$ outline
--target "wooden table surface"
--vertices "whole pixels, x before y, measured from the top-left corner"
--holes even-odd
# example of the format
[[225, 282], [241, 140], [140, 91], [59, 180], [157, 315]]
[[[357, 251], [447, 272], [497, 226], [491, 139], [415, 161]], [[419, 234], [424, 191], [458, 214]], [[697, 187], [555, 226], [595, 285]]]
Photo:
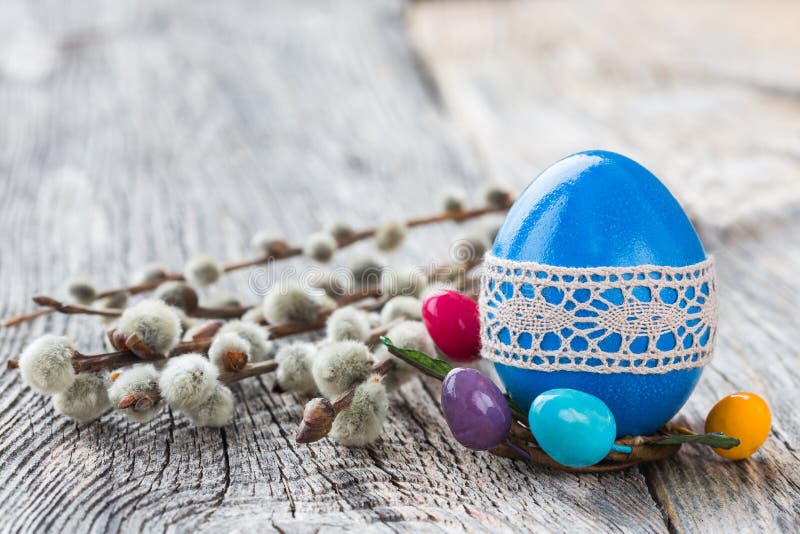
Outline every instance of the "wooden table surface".
[[[302, 447], [293, 441], [304, 398], [271, 392], [272, 378], [252, 379], [234, 387], [237, 403], [233, 422], [223, 430], [198, 429], [170, 410], [143, 426], [110, 414], [91, 424], [77, 425], [55, 415], [49, 400], [26, 389], [15, 371], [0, 373], [0, 530], [9, 532], [414, 530], [731, 532], [800, 531], [800, 313], [800, 37], [800, 6], [795, 2], [663, 2], [658, 4], [440, 1], [408, 5], [398, 0], [167, 2], [152, 0], [71, 3], [7, 0], [0, 5], [0, 316], [31, 309], [30, 295], [57, 292], [70, 274], [86, 273], [102, 288], [124, 283], [135, 269], [154, 260], [176, 270], [188, 256], [203, 251], [225, 260], [243, 258], [253, 232], [267, 228], [295, 242], [334, 219], [365, 227], [383, 219], [430, 214], [443, 187], [460, 186], [472, 191], [494, 179], [517, 191], [554, 160], [575, 151], [596, 147], [619, 151], [639, 160], [665, 181], [688, 210], [719, 266], [721, 311], [718, 352], [680, 418], [698, 429], [713, 402], [732, 391], [752, 390], [768, 398], [774, 417], [771, 437], [756, 457], [739, 463], [724, 462], [707, 449], [687, 447], [669, 461], [606, 475], [572, 475], [465, 451], [447, 434], [433, 384], [418, 379], [391, 397], [391, 411], [381, 439], [369, 448], [349, 450], [328, 440]], [[101, 350], [103, 327], [88, 317], [52, 316], [0, 333], [0, 360], [16, 357], [27, 342], [46, 332], [64, 333], [85, 350]], [[446, 258], [454, 225], [417, 229], [390, 262], [411, 264]], [[235, 290], [258, 302], [258, 289], [247, 272], [228, 277], [213, 292]]]

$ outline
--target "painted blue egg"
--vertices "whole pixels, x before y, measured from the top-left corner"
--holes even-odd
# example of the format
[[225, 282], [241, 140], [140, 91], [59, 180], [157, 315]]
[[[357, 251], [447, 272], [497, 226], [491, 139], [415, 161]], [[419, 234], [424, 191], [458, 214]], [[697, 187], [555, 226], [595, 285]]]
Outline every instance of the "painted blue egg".
[[541, 448], [552, 458], [563, 465], [575, 468], [591, 466], [603, 460], [613, 448], [616, 434], [616, 426], [614, 416], [607, 406], [598, 398], [583, 392], [571, 389], [555, 389], [544, 392], [536, 397], [531, 405], [529, 413], [529, 423], [531, 431]]
[[627, 157], [606, 151], [586, 151], [560, 160], [532, 181], [511, 208], [488, 257], [480, 298], [483, 357], [494, 361], [500, 377], [512, 398], [526, 410], [541, 392], [558, 388], [576, 389], [598, 397], [612, 410], [619, 436], [652, 434], [675, 415], [691, 394], [712, 351], [715, 337], [716, 301], [713, 272], [697, 233], [679, 203], [651, 172]]

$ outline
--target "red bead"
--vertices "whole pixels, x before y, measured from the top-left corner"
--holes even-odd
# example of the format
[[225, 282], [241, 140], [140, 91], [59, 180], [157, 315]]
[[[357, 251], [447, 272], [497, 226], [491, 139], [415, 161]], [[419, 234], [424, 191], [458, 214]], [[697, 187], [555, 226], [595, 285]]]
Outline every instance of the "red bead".
[[455, 291], [443, 290], [434, 293], [426, 298], [422, 307], [422, 319], [432, 339], [441, 352], [453, 360], [459, 362], [466, 362], [480, 359], [480, 323], [477, 303], [469, 298]]

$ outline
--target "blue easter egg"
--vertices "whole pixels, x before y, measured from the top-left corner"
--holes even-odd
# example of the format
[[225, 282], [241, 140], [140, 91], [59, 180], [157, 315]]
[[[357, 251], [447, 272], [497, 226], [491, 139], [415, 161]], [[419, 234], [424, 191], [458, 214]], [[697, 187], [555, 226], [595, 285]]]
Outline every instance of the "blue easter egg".
[[572, 389], [553, 389], [538, 395], [531, 405], [529, 413], [530, 428], [540, 447], [553, 459], [563, 465], [575, 468], [587, 467], [596, 464], [606, 457], [613, 447], [616, 434], [616, 424], [613, 414], [601, 400], [594, 396]]
[[[572, 268], [659, 266], [680, 267], [697, 265], [707, 258], [697, 233], [679, 203], [652, 173], [628, 157], [605, 151], [586, 151], [564, 158], [547, 169], [529, 184], [510, 210], [493, 246], [492, 255], [498, 259]], [[558, 363], [558, 336], [548, 335], [538, 338], [524, 333], [507, 340], [509, 329], [493, 329], [482, 323], [483, 332], [500, 338], [510, 346], [501, 357], [488, 355], [484, 343], [484, 357], [494, 360], [499, 375], [511, 397], [525, 409], [543, 392], [558, 388], [576, 389], [598, 397], [609, 407], [615, 418], [618, 436], [652, 434], [673, 417], [686, 401], [700, 378], [702, 366], [652, 373], [633, 368], [640, 361], [622, 362], [631, 368], [617, 368], [611, 373], [600, 364], [595, 372], [587, 359], [580, 361], [582, 370], [537, 369], [535, 365], [518, 365], [520, 358], [512, 347], [543, 350], [532, 359]], [[703, 295], [692, 293], [649, 295], [640, 298], [686, 309], [712, 299], [706, 284], [702, 286]], [[659, 347], [698, 340], [710, 349], [713, 345], [714, 327], [700, 324], [695, 333], [680, 332], [686, 339], [658, 339]], [[587, 335], [607, 336], [603, 340], [612, 352], [620, 345], [621, 336], [597, 329]], [[576, 335], [565, 328], [564, 335], [570, 335], [575, 351], [584, 348], [588, 338]], [[647, 342], [636, 339], [625, 347], [630, 352], [646, 354]], [[487, 292], [503, 293], [506, 283], [496, 287], [493, 280]], [[557, 288], [551, 288], [556, 300], [564, 297]], [[597, 354], [598, 361], [602, 364], [603, 354]], [[577, 291], [570, 298], [581, 298]]]

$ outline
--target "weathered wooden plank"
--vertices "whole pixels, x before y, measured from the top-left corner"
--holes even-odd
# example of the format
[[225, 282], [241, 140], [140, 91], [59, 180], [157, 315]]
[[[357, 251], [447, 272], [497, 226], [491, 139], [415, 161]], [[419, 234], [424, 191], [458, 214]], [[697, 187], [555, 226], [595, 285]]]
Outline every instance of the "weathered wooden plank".
[[800, 529], [800, 458], [797, 453], [800, 440], [797, 333], [800, 324], [794, 311], [799, 294], [800, 242], [796, 234], [800, 193], [800, 147], [796, 131], [800, 113], [800, 71], [795, 67], [800, 48], [793, 25], [800, 13], [795, 3], [664, 3], [640, 8], [618, 2], [572, 5], [532, 2], [435, 2], [418, 4], [412, 11], [410, 30], [454, 120], [464, 128], [495, 175], [519, 187], [548, 164], [569, 153], [589, 148], [607, 148], [631, 155], [664, 179], [689, 209], [718, 259], [722, 308], [718, 353], [682, 414], [687, 423], [701, 429], [706, 412], [722, 395], [747, 389], [765, 395], [774, 414], [773, 435], [760, 453], [747, 462], [731, 463], [716, 458], [711, 452], [687, 448], [674, 460], [641, 468], [671, 530], [684, 531], [787, 531]]
[[[5, 63], [0, 84], [0, 228], [4, 246], [0, 255], [0, 315], [18, 312], [33, 292], [51, 292], [70, 274], [85, 272], [104, 288], [119, 283], [135, 268], [158, 258], [174, 269], [190, 254], [204, 251], [224, 259], [239, 259], [253, 231], [267, 227], [295, 241], [334, 218], [357, 224], [429, 212], [440, 188], [453, 183], [473, 189], [484, 180], [472, 151], [458, 140], [419, 71], [404, 30], [404, 5], [396, 0], [325, 2], [294, 0], [273, 3], [93, 2], [70, 7], [49, 3], [8, 2], [9, 40], [23, 27], [38, 33], [40, 47], [67, 42], [70, 46], [53, 51], [54, 63], [27, 77]], [[431, 397], [436, 386], [416, 382], [392, 398], [393, 409], [383, 438], [372, 448], [350, 451], [326, 440], [308, 448], [292, 442], [304, 399], [271, 393], [269, 377], [235, 386], [237, 406], [233, 424], [221, 431], [192, 428], [180, 415], [167, 412], [147, 425], [134, 425], [110, 415], [96, 423], [77, 426], [55, 416], [47, 400], [23, 387], [16, 373], [1, 373], [0, 384], [0, 527], [6, 531], [60, 531], [251, 530], [302, 531], [360, 529], [389, 530], [666, 530], [639, 471], [600, 476], [578, 476], [536, 468], [462, 450], [446, 434], [441, 413]], [[65, 332], [84, 350], [101, 349], [102, 327], [88, 318], [54, 316], [0, 333], [1, 360], [17, 355], [26, 342], [46, 331]], [[445, 256], [452, 227], [418, 231], [392, 262], [416, 264]], [[220, 284], [259, 299], [245, 273]]]
[[797, 208], [800, 194], [797, 166], [796, 116], [800, 82], [796, 61], [800, 48], [794, 27], [800, 8], [792, 2], [744, 3], [666, 3], [640, 8], [613, 1], [577, 6], [532, 2], [467, 2], [423, 2], [410, 12], [410, 29], [425, 64], [429, 65], [454, 121], [464, 126], [493, 176], [517, 185], [525, 184], [541, 169], [567, 154], [592, 147], [616, 150], [643, 161], [673, 189], [680, 193], [681, 201], [704, 223], [721, 229], [739, 220], [767, 215], [782, 206]]
[[800, 289], [794, 277], [800, 267], [800, 241], [796, 235], [797, 217], [791, 217], [780, 227], [763, 234], [739, 233], [737, 239], [725, 241], [717, 248], [722, 284], [722, 307], [719, 352], [684, 412], [687, 421], [701, 422], [715, 400], [733, 391], [756, 391], [768, 398], [773, 416], [772, 433], [763, 450], [751, 460], [734, 463], [696, 452], [683, 455], [668, 464], [648, 467], [645, 471], [655, 492], [668, 508], [672, 524], [681, 530], [691, 531], [701, 528], [759, 531], [796, 531], [800, 526], [800, 459], [797, 450], [800, 439], [800, 420], [796, 408], [800, 395], [797, 389], [800, 378], [796, 337], [800, 324], [795, 309]]

